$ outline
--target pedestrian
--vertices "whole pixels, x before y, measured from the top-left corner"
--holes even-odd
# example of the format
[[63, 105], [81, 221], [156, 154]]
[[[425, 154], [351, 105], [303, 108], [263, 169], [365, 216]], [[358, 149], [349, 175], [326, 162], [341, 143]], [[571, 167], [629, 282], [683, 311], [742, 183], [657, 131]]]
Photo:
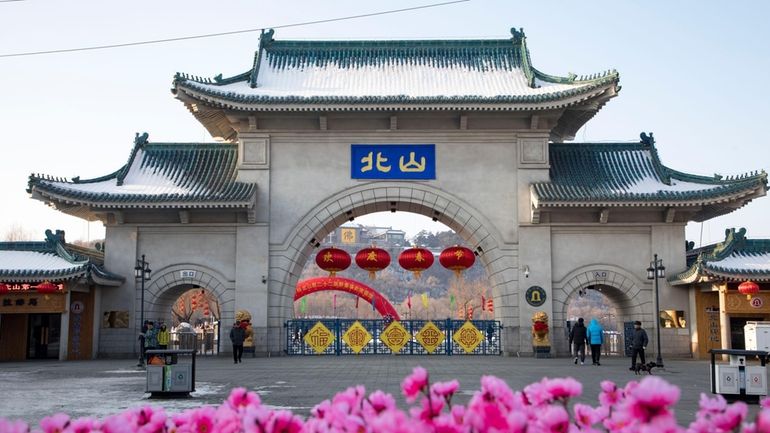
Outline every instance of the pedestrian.
[[578, 321], [572, 328], [569, 335], [569, 343], [574, 349], [574, 356], [575, 354], [574, 363], [578, 364], [578, 356], [580, 359], [580, 364], [584, 366], [585, 356], [585, 352], [587, 340], [587, 330], [584, 324], [584, 320], [581, 316]]
[[165, 323], [162, 323], [157, 335], [158, 345], [161, 350], [165, 350], [168, 348], [168, 344], [170, 339], [170, 335]]
[[242, 362], [241, 358], [243, 353], [243, 345], [245, 338], [245, 331], [241, 325], [240, 321], [236, 321], [230, 331], [230, 337], [233, 347], [233, 351], [234, 363]]
[[153, 350], [157, 349], [158, 343], [158, 337], [157, 339], [158, 332], [157, 328], [154, 327], [154, 323], [151, 321], [147, 321], [147, 329], [145, 333], [145, 346], [146, 350]]
[[138, 366], [144, 366], [145, 361], [146, 357], [145, 352], [147, 347], [146, 344], [146, 335], [148, 327], [148, 321], [144, 321], [138, 337], [139, 342], [140, 346], [140, 360]]
[[632, 335], [632, 363], [629, 370], [634, 371], [636, 370], [636, 359], [638, 353], [642, 365], [646, 364], [645, 354], [645, 350], [648, 343], [649, 342], [647, 334], [645, 330], [641, 328], [641, 321], [634, 321], [634, 331]]
[[587, 329], [587, 340], [590, 345], [593, 364], [597, 366], [601, 365], [600, 363], [601, 347], [603, 343], [603, 329], [597, 319], [592, 318]]

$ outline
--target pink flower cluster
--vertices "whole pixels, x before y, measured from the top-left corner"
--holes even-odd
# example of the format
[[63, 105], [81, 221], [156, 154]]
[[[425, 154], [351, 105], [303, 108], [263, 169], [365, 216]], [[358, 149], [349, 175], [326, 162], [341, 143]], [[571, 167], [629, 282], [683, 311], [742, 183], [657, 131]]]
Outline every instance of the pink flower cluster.
[[0, 433], [171, 433], [504, 433], [559, 433], [600, 432], [635, 433], [770, 433], [770, 399], [764, 400], [756, 417], [748, 419], [748, 407], [743, 403], [728, 404], [721, 396], [710, 398], [702, 393], [696, 420], [686, 427], [677, 425], [673, 408], [680, 396], [679, 389], [657, 377], [650, 376], [621, 388], [609, 381], [602, 381], [598, 407], [570, 402], [582, 393], [582, 384], [571, 378], [545, 379], [514, 392], [503, 380], [490, 376], [481, 377], [481, 389], [473, 394], [467, 405], [452, 404], [452, 399], [459, 389], [458, 381], [430, 383], [428, 371], [418, 366], [402, 383], [402, 392], [411, 407], [406, 411], [399, 409], [393, 396], [379, 390], [367, 395], [363, 386], [353, 387], [314, 407], [309, 418], [304, 420], [288, 411], [271, 409], [263, 405], [257, 395], [242, 388], [234, 389], [226, 401], [218, 407], [206, 406], [172, 415], [159, 408], [147, 407], [131, 410], [99, 420], [89, 417], [73, 419], [62, 413], [43, 418], [38, 429], [30, 429], [24, 422], [0, 419]]

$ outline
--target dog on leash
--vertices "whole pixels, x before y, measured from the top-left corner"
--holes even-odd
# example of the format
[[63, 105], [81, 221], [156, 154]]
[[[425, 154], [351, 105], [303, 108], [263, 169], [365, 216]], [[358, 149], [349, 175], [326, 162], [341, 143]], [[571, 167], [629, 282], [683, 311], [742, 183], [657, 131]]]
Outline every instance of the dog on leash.
[[653, 374], [652, 373], [652, 369], [658, 366], [655, 362], [649, 362], [645, 364], [640, 363], [635, 365], [632, 369], [636, 375], [639, 375], [644, 373], [645, 371], [649, 375]]

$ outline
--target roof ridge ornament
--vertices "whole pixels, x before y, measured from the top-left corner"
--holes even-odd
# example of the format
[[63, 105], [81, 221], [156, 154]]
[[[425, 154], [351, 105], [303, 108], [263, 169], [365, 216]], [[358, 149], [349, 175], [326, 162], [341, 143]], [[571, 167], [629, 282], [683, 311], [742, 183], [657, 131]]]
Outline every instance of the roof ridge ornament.
[[513, 26], [510, 30], [514, 44], [520, 44], [525, 38], [525, 34], [523, 28], [519, 28], [518, 30], [514, 27]]
[[139, 147], [141, 148], [148, 143], [149, 133], [145, 132], [140, 135], [137, 131], [137, 133], [135, 133], [134, 145]]
[[650, 147], [654, 146], [655, 142], [652, 131], [651, 133], [650, 131], [648, 136], [648, 133], [642, 132], [640, 136], [641, 143], [645, 145], [646, 146], [650, 146]]

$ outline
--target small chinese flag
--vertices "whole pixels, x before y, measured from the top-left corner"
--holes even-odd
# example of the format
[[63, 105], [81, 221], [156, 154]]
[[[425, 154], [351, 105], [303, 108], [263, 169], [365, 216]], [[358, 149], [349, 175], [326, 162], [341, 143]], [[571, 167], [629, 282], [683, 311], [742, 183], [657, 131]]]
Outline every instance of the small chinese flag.
[[494, 304], [493, 299], [487, 299], [487, 307], [486, 307], [488, 312], [493, 313], [494, 311]]
[[472, 306], [469, 306], [468, 309], [467, 316], [467, 320], [472, 320], [473, 318], [473, 316], [474, 310]]
[[410, 291], [407, 298], [407, 305], [409, 310], [411, 310], [412, 306], [411, 301], [411, 291]]

